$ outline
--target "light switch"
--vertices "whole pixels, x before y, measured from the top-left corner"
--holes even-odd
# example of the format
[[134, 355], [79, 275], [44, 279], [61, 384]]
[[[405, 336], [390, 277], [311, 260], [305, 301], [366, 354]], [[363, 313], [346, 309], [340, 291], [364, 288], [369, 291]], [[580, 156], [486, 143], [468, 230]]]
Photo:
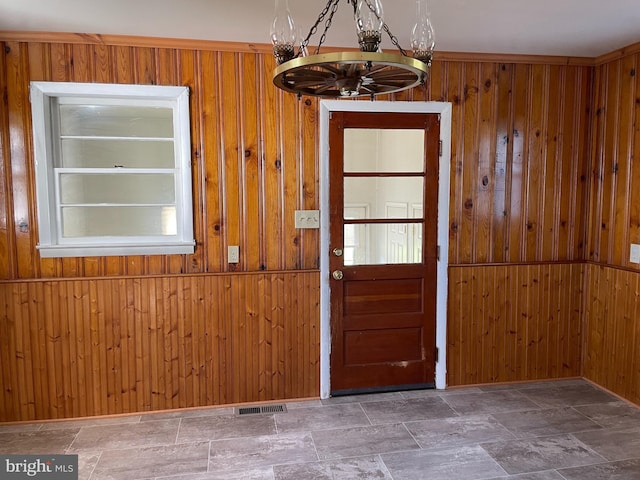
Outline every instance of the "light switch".
[[638, 244], [631, 244], [630, 251], [630, 263], [640, 264], [640, 245]]
[[319, 210], [295, 210], [295, 228], [302, 229], [319, 229]]

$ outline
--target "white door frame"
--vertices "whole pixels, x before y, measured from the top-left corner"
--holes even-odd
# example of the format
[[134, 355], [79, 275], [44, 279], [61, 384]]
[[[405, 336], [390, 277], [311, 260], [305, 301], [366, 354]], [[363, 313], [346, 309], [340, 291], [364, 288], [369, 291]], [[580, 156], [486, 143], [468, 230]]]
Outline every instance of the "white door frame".
[[436, 312], [436, 346], [439, 350], [439, 357], [436, 366], [435, 378], [436, 388], [443, 390], [446, 386], [446, 328], [448, 280], [448, 241], [451, 143], [451, 128], [452, 106], [447, 102], [409, 102], [324, 100], [320, 104], [320, 276], [320, 395], [322, 399], [330, 397], [330, 361], [331, 339], [330, 314], [329, 260], [329, 123], [330, 113], [335, 111], [413, 113], [440, 113], [440, 138], [442, 142], [442, 152], [439, 169], [437, 238], [440, 249], [440, 257], [437, 263]]

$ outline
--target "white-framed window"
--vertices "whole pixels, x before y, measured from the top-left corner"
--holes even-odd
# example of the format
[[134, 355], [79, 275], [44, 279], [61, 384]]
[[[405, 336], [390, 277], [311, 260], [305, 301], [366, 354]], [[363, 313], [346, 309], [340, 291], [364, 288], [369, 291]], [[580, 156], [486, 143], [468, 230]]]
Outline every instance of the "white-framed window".
[[30, 90], [33, 128], [39, 240], [37, 247], [42, 257], [62, 257], [194, 253], [193, 233], [190, 140], [188, 98], [188, 87], [54, 82], [31, 82]]

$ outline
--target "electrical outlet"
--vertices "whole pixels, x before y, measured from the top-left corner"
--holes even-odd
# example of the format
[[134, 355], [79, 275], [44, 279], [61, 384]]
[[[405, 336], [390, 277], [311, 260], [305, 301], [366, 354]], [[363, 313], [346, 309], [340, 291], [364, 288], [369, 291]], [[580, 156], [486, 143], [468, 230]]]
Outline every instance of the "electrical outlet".
[[239, 246], [228, 246], [228, 263], [239, 263]]
[[640, 245], [638, 244], [631, 244], [630, 251], [630, 263], [640, 264]]
[[295, 228], [302, 229], [319, 229], [319, 210], [295, 210]]

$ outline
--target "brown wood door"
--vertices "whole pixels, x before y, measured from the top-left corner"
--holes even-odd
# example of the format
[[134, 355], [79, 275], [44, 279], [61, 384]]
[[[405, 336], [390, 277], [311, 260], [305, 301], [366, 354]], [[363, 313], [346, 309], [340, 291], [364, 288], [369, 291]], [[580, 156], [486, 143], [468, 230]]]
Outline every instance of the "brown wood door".
[[330, 241], [329, 254], [331, 302], [331, 395], [357, 392], [434, 386], [436, 355], [435, 339], [436, 307], [437, 216], [440, 121], [438, 114], [333, 112], [330, 122]]

